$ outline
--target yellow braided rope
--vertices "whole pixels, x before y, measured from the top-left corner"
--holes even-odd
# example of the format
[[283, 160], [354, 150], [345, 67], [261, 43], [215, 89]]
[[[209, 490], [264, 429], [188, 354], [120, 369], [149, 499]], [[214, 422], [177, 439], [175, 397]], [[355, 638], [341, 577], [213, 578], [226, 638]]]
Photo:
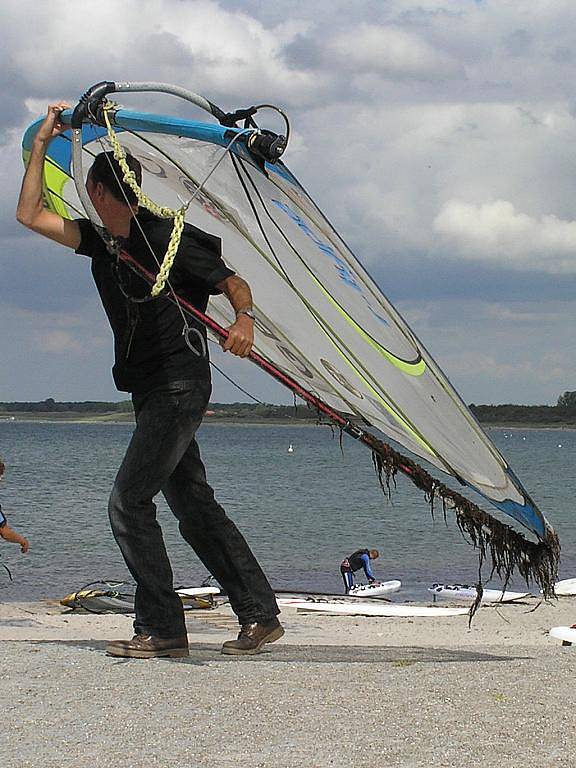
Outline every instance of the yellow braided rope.
[[156, 296], [162, 291], [168, 279], [179, 246], [184, 225], [184, 219], [187, 206], [183, 206], [179, 209], [172, 209], [163, 206], [159, 206], [146, 195], [138, 185], [134, 172], [128, 166], [124, 150], [117, 138], [116, 133], [113, 129], [109, 120], [108, 111], [114, 107], [114, 103], [106, 102], [103, 112], [109, 140], [112, 146], [114, 157], [118, 163], [123, 173], [123, 180], [135, 194], [139, 204], [160, 218], [173, 219], [173, 227], [167, 249], [154, 284], [151, 290], [151, 295]]

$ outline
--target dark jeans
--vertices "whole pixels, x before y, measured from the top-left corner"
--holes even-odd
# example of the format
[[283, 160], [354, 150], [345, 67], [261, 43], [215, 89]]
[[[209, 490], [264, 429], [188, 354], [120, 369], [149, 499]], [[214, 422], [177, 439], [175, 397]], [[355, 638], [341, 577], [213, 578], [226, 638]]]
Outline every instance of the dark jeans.
[[168, 638], [186, 634], [182, 602], [173, 589], [173, 575], [160, 527], [156, 519], [155, 495], [162, 491], [179, 524], [180, 533], [191, 546], [205, 566], [228, 594], [231, 605], [241, 624], [269, 621], [279, 613], [273, 592], [263, 572], [242, 535], [215, 499], [213, 490], [208, 483], [195, 436], [210, 397], [210, 382], [174, 382], [164, 389], [133, 397], [136, 419], [136, 427], [111, 493], [109, 511], [112, 530], [136, 584], [134, 632]]

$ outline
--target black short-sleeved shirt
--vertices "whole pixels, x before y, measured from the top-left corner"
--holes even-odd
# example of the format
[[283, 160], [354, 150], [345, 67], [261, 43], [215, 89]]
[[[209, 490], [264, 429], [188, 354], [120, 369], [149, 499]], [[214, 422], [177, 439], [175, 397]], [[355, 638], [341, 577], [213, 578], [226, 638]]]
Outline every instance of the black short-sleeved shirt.
[[[76, 253], [91, 257], [93, 277], [114, 334], [115, 346], [114, 382], [120, 391], [143, 393], [174, 381], [211, 378], [208, 359], [194, 354], [187, 345], [183, 333], [184, 322], [178, 307], [165, 296], [142, 302], [135, 302], [126, 297], [142, 298], [150, 295], [150, 285], [124, 263], [117, 264], [88, 219], [79, 219], [81, 242]], [[209, 295], [221, 293], [215, 285], [235, 273], [224, 264], [221, 255], [221, 240], [186, 223], [169, 279], [175, 292], [202, 312], [206, 311]], [[134, 220], [124, 248], [148, 271], [156, 274], [165, 254], [172, 229], [172, 221], [160, 219], [139, 208], [138, 219], [147, 240]], [[206, 342], [206, 331], [203, 325], [189, 316], [188, 325], [198, 330]], [[191, 333], [190, 338], [195, 347], [201, 347], [197, 334]], [[152, 254], [146, 240], [152, 248], [156, 257]]]
[[5, 526], [7, 523], [7, 521], [5, 515], [3, 514], [1, 504], [0, 506], [0, 528]]

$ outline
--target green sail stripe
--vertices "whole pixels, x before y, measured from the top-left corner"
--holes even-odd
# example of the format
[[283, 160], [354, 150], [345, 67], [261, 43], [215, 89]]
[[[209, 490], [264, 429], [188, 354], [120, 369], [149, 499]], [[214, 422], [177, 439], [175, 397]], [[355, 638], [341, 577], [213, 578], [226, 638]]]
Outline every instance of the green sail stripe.
[[[47, 155], [43, 167], [43, 194], [46, 205], [53, 212], [68, 220], [72, 218], [63, 198], [63, 190], [66, 183], [71, 177], [68, 173], [61, 168]], [[25, 167], [27, 167], [30, 159], [31, 151], [23, 148], [22, 155]]]
[[431, 455], [438, 459], [441, 458], [437, 453], [414, 429], [411, 425], [401, 414], [397, 413], [381, 395], [363, 374], [344, 353], [329, 335], [324, 328], [320, 326], [324, 333], [338, 353], [355, 374], [372, 393], [386, 410], [399, 424], [405, 431], [409, 433], [418, 444]]
[[339, 304], [324, 287], [310, 270], [310, 274], [319, 288], [330, 302], [337, 310], [342, 317], [353, 327], [366, 342], [382, 355], [397, 368], [408, 375], [415, 376], [421, 376], [426, 370], [426, 363], [422, 357], [416, 362], [409, 362], [397, 357], [383, 347], [368, 334], [361, 327]]
[[69, 178], [68, 173], [63, 170], [52, 162], [44, 162], [44, 190], [47, 202], [51, 210], [64, 218], [69, 219], [71, 218], [69, 210], [62, 200], [64, 187]]

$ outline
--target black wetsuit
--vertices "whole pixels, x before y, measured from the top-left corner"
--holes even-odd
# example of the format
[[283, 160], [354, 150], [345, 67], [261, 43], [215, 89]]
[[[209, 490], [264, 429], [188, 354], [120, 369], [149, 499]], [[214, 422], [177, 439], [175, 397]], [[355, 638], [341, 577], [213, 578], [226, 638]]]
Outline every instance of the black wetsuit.
[[356, 551], [351, 555], [343, 560], [340, 568], [344, 583], [346, 594], [354, 585], [353, 573], [359, 570], [363, 569], [369, 582], [373, 582], [375, 579], [370, 566], [370, 550], [366, 549], [362, 549]]

